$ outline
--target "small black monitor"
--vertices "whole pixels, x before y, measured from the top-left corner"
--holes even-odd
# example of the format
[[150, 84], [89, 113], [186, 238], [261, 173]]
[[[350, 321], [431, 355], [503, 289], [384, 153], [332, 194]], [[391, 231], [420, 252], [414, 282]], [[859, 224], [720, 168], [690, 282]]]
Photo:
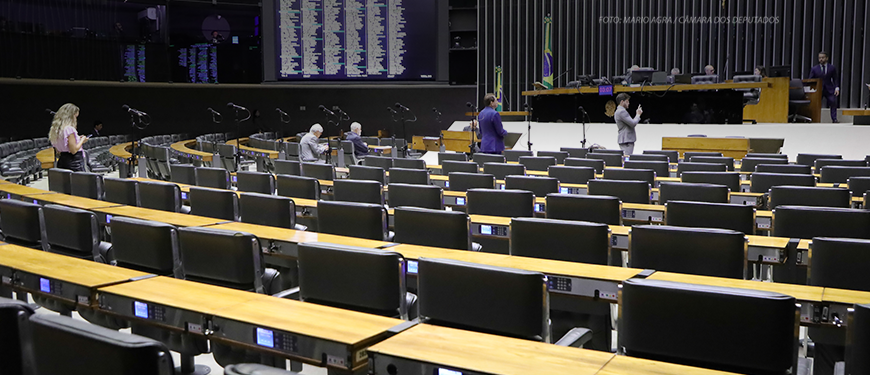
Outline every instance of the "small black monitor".
[[767, 73], [769, 77], [786, 77], [791, 78], [791, 66], [770, 66]]
[[655, 69], [639, 69], [631, 71], [631, 84], [640, 84], [646, 82], [647, 84], [652, 83], [652, 77], [655, 72]]

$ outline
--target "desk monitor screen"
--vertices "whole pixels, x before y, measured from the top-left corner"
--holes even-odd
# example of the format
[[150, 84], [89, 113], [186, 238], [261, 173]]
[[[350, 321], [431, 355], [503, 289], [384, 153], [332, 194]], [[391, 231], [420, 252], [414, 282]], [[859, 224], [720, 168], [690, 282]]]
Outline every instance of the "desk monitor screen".
[[456, 204], [459, 205], [465, 205], [465, 198], [456, 198]]
[[106, 217], [106, 223], [109, 224], [110, 224], [111, 220], [113, 217], [113, 215], [107, 214]]
[[536, 203], [535, 206], [535, 210], [538, 212], [544, 212], [545, 210], [545, 205], [540, 203]]
[[769, 77], [786, 77], [791, 78], [791, 70], [790, 66], [770, 66], [767, 73]]
[[492, 226], [490, 225], [481, 225], [481, 229], [480, 230], [481, 234], [486, 235], [492, 235]]
[[188, 198], [188, 194], [185, 192], [181, 192], [181, 196], [182, 200], [187, 200]]
[[655, 69], [638, 69], [631, 72], [631, 84], [640, 84], [644, 82], [648, 83], [648, 84], [652, 82], [652, 77], [655, 72]]
[[560, 193], [563, 194], [569, 194], [569, 189], [567, 188], [560, 188]]
[[413, 274], [417, 274], [418, 272], [418, 261], [408, 260], [407, 263], [407, 273]]
[[142, 302], [134, 301], [133, 304], [133, 308], [134, 316], [145, 319], [149, 318], [148, 310], [148, 306], [147, 304]]
[[273, 331], [257, 327], [255, 331], [255, 340], [258, 345], [263, 346], [270, 348], [274, 348], [274, 335]]
[[39, 280], [40, 284], [40, 291], [46, 293], [51, 293], [51, 284], [49, 279], [44, 278], [40, 278]]
[[445, 369], [441, 368], [437, 368], [434, 375], [463, 375], [463, 373], [462, 372]]

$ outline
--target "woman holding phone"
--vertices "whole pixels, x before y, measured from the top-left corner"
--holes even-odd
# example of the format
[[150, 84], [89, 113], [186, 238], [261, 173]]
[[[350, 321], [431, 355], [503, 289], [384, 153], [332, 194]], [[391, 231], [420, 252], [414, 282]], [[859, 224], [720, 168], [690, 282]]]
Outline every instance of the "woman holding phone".
[[71, 103], [66, 103], [56, 113], [52, 122], [51, 128], [48, 135], [53, 147], [59, 155], [57, 161], [56, 167], [76, 171], [85, 171], [85, 161], [81, 146], [88, 140], [88, 137], [78, 135], [77, 130], [77, 118], [79, 114], [79, 108], [75, 105]]

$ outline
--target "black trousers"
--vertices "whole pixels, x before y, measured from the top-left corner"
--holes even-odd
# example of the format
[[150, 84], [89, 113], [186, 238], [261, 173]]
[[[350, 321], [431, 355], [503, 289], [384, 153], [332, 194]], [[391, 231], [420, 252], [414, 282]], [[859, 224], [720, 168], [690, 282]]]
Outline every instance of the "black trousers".
[[74, 171], [85, 172], [85, 163], [83, 151], [80, 151], [74, 154], [67, 152], [61, 152], [58, 158], [56, 168], [68, 169]]

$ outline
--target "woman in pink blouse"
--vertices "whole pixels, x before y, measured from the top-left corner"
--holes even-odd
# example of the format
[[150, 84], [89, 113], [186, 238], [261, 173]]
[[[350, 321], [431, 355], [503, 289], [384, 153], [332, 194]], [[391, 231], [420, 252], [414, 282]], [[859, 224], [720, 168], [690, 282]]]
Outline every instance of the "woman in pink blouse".
[[79, 108], [75, 105], [71, 103], [66, 103], [55, 114], [49, 134], [49, 139], [59, 155], [57, 162], [56, 167], [76, 171], [85, 171], [85, 162], [82, 150], [82, 145], [87, 141], [87, 137], [78, 135], [77, 130], [77, 118], [79, 114]]

